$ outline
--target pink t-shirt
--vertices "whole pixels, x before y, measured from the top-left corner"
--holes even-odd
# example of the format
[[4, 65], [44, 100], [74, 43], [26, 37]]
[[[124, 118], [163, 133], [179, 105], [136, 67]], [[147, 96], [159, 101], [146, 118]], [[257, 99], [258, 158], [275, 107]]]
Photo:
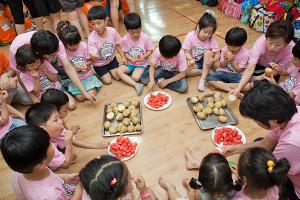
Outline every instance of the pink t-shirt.
[[[16, 71], [18, 71], [20, 70], [17, 70], [16, 65], [15, 55], [17, 51], [17, 49], [25, 44], [30, 44], [30, 39], [31, 41], [32, 35], [37, 31], [31, 31], [26, 33], [25, 33], [17, 35], [17, 36], [13, 41], [10, 47], [9, 58], [10, 63], [10, 67]], [[66, 59], [67, 57], [65, 49], [63, 44], [59, 39], [59, 47], [56, 53], [54, 54], [56, 55], [61, 59]]]
[[[41, 92], [42, 93], [36, 94], [40, 99], [41, 96], [47, 89], [52, 88], [60, 89], [62, 87], [58, 80], [54, 82], [50, 81], [44, 73], [40, 69], [39, 73], [40, 77], [41, 88]], [[33, 76], [32, 76], [30, 72], [21, 72], [20, 74], [20, 78], [24, 84], [26, 89], [28, 92], [32, 92], [34, 87], [35, 80]], [[47, 68], [50, 73], [53, 73], [57, 74], [57, 70], [46, 60], [45, 59], [43, 65]]]
[[[121, 46], [123, 51], [129, 54], [131, 57], [136, 58], [137, 58], [138, 55], [144, 55], [147, 51], [152, 50], [154, 49], [152, 41], [150, 39], [145, 33], [141, 32], [140, 38], [136, 41], [132, 40], [131, 36], [127, 33], [123, 38], [122, 44]], [[149, 64], [148, 60], [144, 60], [143, 62], [137, 63], [132, 63], [132, 62], [128, 60], [128, 64], [135, 66], [145, 66], [149, 65]]]
[[244, 193], [244, 189], [236, 193], [232, 199], [233, 200], [278, 200], [279, 198], [279, 188], [276, 186], [273, 187], [269, 189], [268, 190], [266, 196], [264, 198], [256, 199], [256, 198], [254, 199], [245, 195]]
[[300, 68], [298, 68], [293, 65], [289, 67], [287, 71], [288, 71], [289, 77], [284, 81], [280, 83], [280, 85], [288, 94], [293, 93], [295, 96], [295, 101], [299, 106], [300, 102]]
[[273, 151], [273, 155], [278, 159], [282, 158], [286, 158], [289, 162], [291, 167], [288, 173], [288, 177], [292, 182], [294, 186], [296, 194], [297, 194], [298, 198], [300, 198], [300, 161], [299, 157], [300, 147], [300, 139], [299, 135], [300, 131], [300, 107], [297, 107], [298, 112], [296, 113], [288, 123], [284, 129], [282, 129], [278, 128], [270, 131], [268, 135], [269, 138], [273, 140], [277, 141], [277, 145]]
[[267, 66], [269, 62], [274, 62], [278, 64], [279, 64], [280, 68], [284, 70], [288, 68], [292, 63], [293, 58], [292, 49], [295, 44], [292, 40], [281, 52], [277, 53], [270, 53], [267, 49], [266, 44], [267, 46], [267, 41], [265, 35], [262, 35], [257, 39], [252, 48], [250, 52], [250, 56], [249, 61], [250, 64], [258, 64], [263, 66]]
[[[71, 51], [66, 48], [66, 52], [69, 60], [70, 60], [70, 62], [73, 66], [76, 65], [84, 65], [87, 61], [89, 58], [89, 56], [87, 52], [87, 44], [84, 42], [80, 42], [78, 47], [76, 51]], [[92, 69], [90, 68], [89, 67], [86, 71], [82, 72], [77, 72], [78, 75], [80, 80], [82, 80], [92, 75], [93, 73]]]
[[[55, 142], [57, 146], [62, 149], [66, 147], [65, 136], [67, 130], [64, 128], [59, 137], [54, 139], [51, 139], [51, 140], [54, 144]], [[73, 136], [73, 140], [75, 140], [75, 136]]]
[[57, 149], [57, 145], [56, 144], [51, 142], [51, 144], [52, 144], [55, 151], [55, 153], [54, 157], [50, 163], [49, 162], [48, 167], [52, 169], [56, 169], [60, 167], [64, 162], [65, 161], [65, 157], [64, 154]]
[[170, 71], [182, 72], [186, 70], [187, 68], [187, 62], [183, 51], [181, 49], [180, 51], [175, 57], [171, 58], [164, 58], [160, 53], [159, 48], [156, 48], [153, 54], [152, 61], [151, 59], [151, 64], [157, 65], [156, 66], [156, 67], [160, 67], [165, 70]]
[[205, 50], [211, 50], [214, 52], [215, 52], [219, 51], [219, 47], [214, 37], [211, 37], [210, 39], [203, 41], [202, 41], [198, 38], [197, 31], [193, 30], [194, 31], [189, 32], [186, 36], [183, 43], [182, 48], [186, 50], [189, 50], [192, 57], [195, 61], [198, 61], [202, 59], [204, 55]]
[[[243, 74], [242, 73], [247, 66], [248, 61], [249, 57], [249, 50], [247, 48], [243, 47], [234, 55], [234, 62], [237, 63], [242, 71], [240, 72], [238, 73]], [[224, 71], [226, 72], [237, 73], [239, 72], [236, 72], [230, 63], [229, 62], [226, 68], [220, 68], [216, 71]], [[225, 53], [229, 50], [228, 49], [226, 45], [224, 48], [223, 46], [221, 53], [221, 57], [220, 61], [222, 62], [224, 61], [224, 57]]]
[[49, 169], [49, 176], [41, 180], [33, 181], [27, 180], [22, 173], [14, 172], [12, 174], [12, 187], [17, 196], [18, 200], [24, 200], [28, 199], [33, 200], [66, 200], [71, 198], [66, 195], [66, 192], [63, 180], [57, 175], [55, 174]]
[[88, 40], [88, 52], [90, 56], [93, 55], [98, 55], [99, 59], [98, 59], [93, 63], [94, 67], [98, 67], [106, 65], [113, 61], [115, 57], [116, 46], [117, 44], [121, 44], [122, 40], [121, 36], [119, 34], [114, 28], [110, 27], [106, 27], [107, 31], [107, 36], [103, 38], [99, 36], [97, 32], [94, 31], [89, 35]]
[[4, 124], [6, 125], [0, 126], [0, 139], [2, 139], [8, 131], [12, 125], [13, 120], [11, 116], [9, 116], [8, 123]]

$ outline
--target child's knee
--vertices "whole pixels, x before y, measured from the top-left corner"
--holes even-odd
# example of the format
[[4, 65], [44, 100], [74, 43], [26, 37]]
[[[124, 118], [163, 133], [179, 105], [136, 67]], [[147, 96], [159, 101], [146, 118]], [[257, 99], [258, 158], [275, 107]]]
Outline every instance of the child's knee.
[[75, 110], [77, 106], [77, 104], [75, 100], [71, 101], [69, 99], [69, 103], [68, 108], [70, 110]]
[[132, 78], [135, 82], [139, 82], [141, 78], [140, 76], [132, 76]]
[[188, 89], [188, 85], [186, 84], [182, 84], [176, 91], [180, 93], [186, 93]]
[[75, 98], [77, 101], [81, 102], [85, 101], [85, 97], [82, 95], [76, 95]]

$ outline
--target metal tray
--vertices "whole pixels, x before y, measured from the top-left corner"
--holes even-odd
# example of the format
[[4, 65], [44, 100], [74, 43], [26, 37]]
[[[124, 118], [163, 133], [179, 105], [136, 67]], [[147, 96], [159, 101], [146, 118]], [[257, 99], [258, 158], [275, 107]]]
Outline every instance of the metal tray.
[[[222, 123], [218, 120], [218, 116], [212, 114], [208, 116], [203, 120], [202, 120], [198, 118], [196, 113], [193, 111], [193, 107], [194, 105], [191, 101], [191, 97], [188, 97], [186, 101], [200, 129], [205, 130], [212, 129], [217, 127], [229, 125], [233, 125], [238, 124], [238, 120], [234, 113], [232, 111], [227, 105], [223, 108], [225, 113], [225, 116], [229, 118], [228, 119], [227, 123]], [[209, 97], [213, 97], [213, 94], [207, 94], [206, 96], [205, 94], [205, 98], [204, 102], [197, 102], [205, 106], [207, 103], [207, 98]]]
[[[106, 111], [110, 104], [105, 104], [104, 107], [104, 111], [102, 127], [102, 133], [101, 133], [103, 137], [111, 137], [123, 135], [134, 135], [141, 134], [144, 130], [143, 120], [142, 115], [142, 109], [140, 101], [138, 105], [136, 108], [136, 109], [138, 112], [138, 116], [141, 120], [140, 125], [141, 123], [142, 129], [141, 131], [136, 131], [129, 133], [130, 132], [122, 133], [117, 132], [116, 134], [112, 134], [107, 130], [105, 130], [104, 125], [104, 124], [106, 120], [106, 116], [107, 112]], [[115, 118], [114, 120], [110, 122], [114, 125], [116, 125], [118, 123]], [[116, 105], [123, 104], [121, 103], [116, 103]]]

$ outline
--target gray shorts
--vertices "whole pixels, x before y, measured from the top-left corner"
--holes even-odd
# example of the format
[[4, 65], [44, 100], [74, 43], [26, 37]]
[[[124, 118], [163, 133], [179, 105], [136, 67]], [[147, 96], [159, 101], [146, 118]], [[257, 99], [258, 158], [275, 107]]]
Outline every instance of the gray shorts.
[[59, 0], [60, 3], [63, 11], [66, 12], [71, 12], [75, 10], [77, 9], [75, 8], [79, 8], [83, 7], [85, 0]]
[[18, 84], [17, 88], [16, 89], [12, 89], [8, 90], [9, 98], [8, 96], [8, 101], [9, 105], [11, 103], [19, 103], [23, 105], [29, 105], [33, 104], [32, 100], [31, 99], [20, 85]]

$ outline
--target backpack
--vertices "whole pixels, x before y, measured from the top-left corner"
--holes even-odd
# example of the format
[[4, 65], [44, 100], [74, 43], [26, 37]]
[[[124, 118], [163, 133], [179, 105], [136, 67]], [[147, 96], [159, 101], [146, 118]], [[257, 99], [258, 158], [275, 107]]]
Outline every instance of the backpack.
[[239, 20], [241, 16], [242, 12], [242, 8], [241, 8], [240, 4], [237, 3], [233, 1], [229, 1], [225, 3], [223, 7], [222, 13], [228, 16], [230, 16], [234, 18]]
[[263, 32], [265, 33], [270, 24], [276, 20], [276, 13], [272, 12], [269, 12], [265, 10], [265, 7], [260, 4], [259, 4], [255, 6], [254, 6], [251, 12], [250, 22], [249, 23], [249, 27], [259, 32]]

